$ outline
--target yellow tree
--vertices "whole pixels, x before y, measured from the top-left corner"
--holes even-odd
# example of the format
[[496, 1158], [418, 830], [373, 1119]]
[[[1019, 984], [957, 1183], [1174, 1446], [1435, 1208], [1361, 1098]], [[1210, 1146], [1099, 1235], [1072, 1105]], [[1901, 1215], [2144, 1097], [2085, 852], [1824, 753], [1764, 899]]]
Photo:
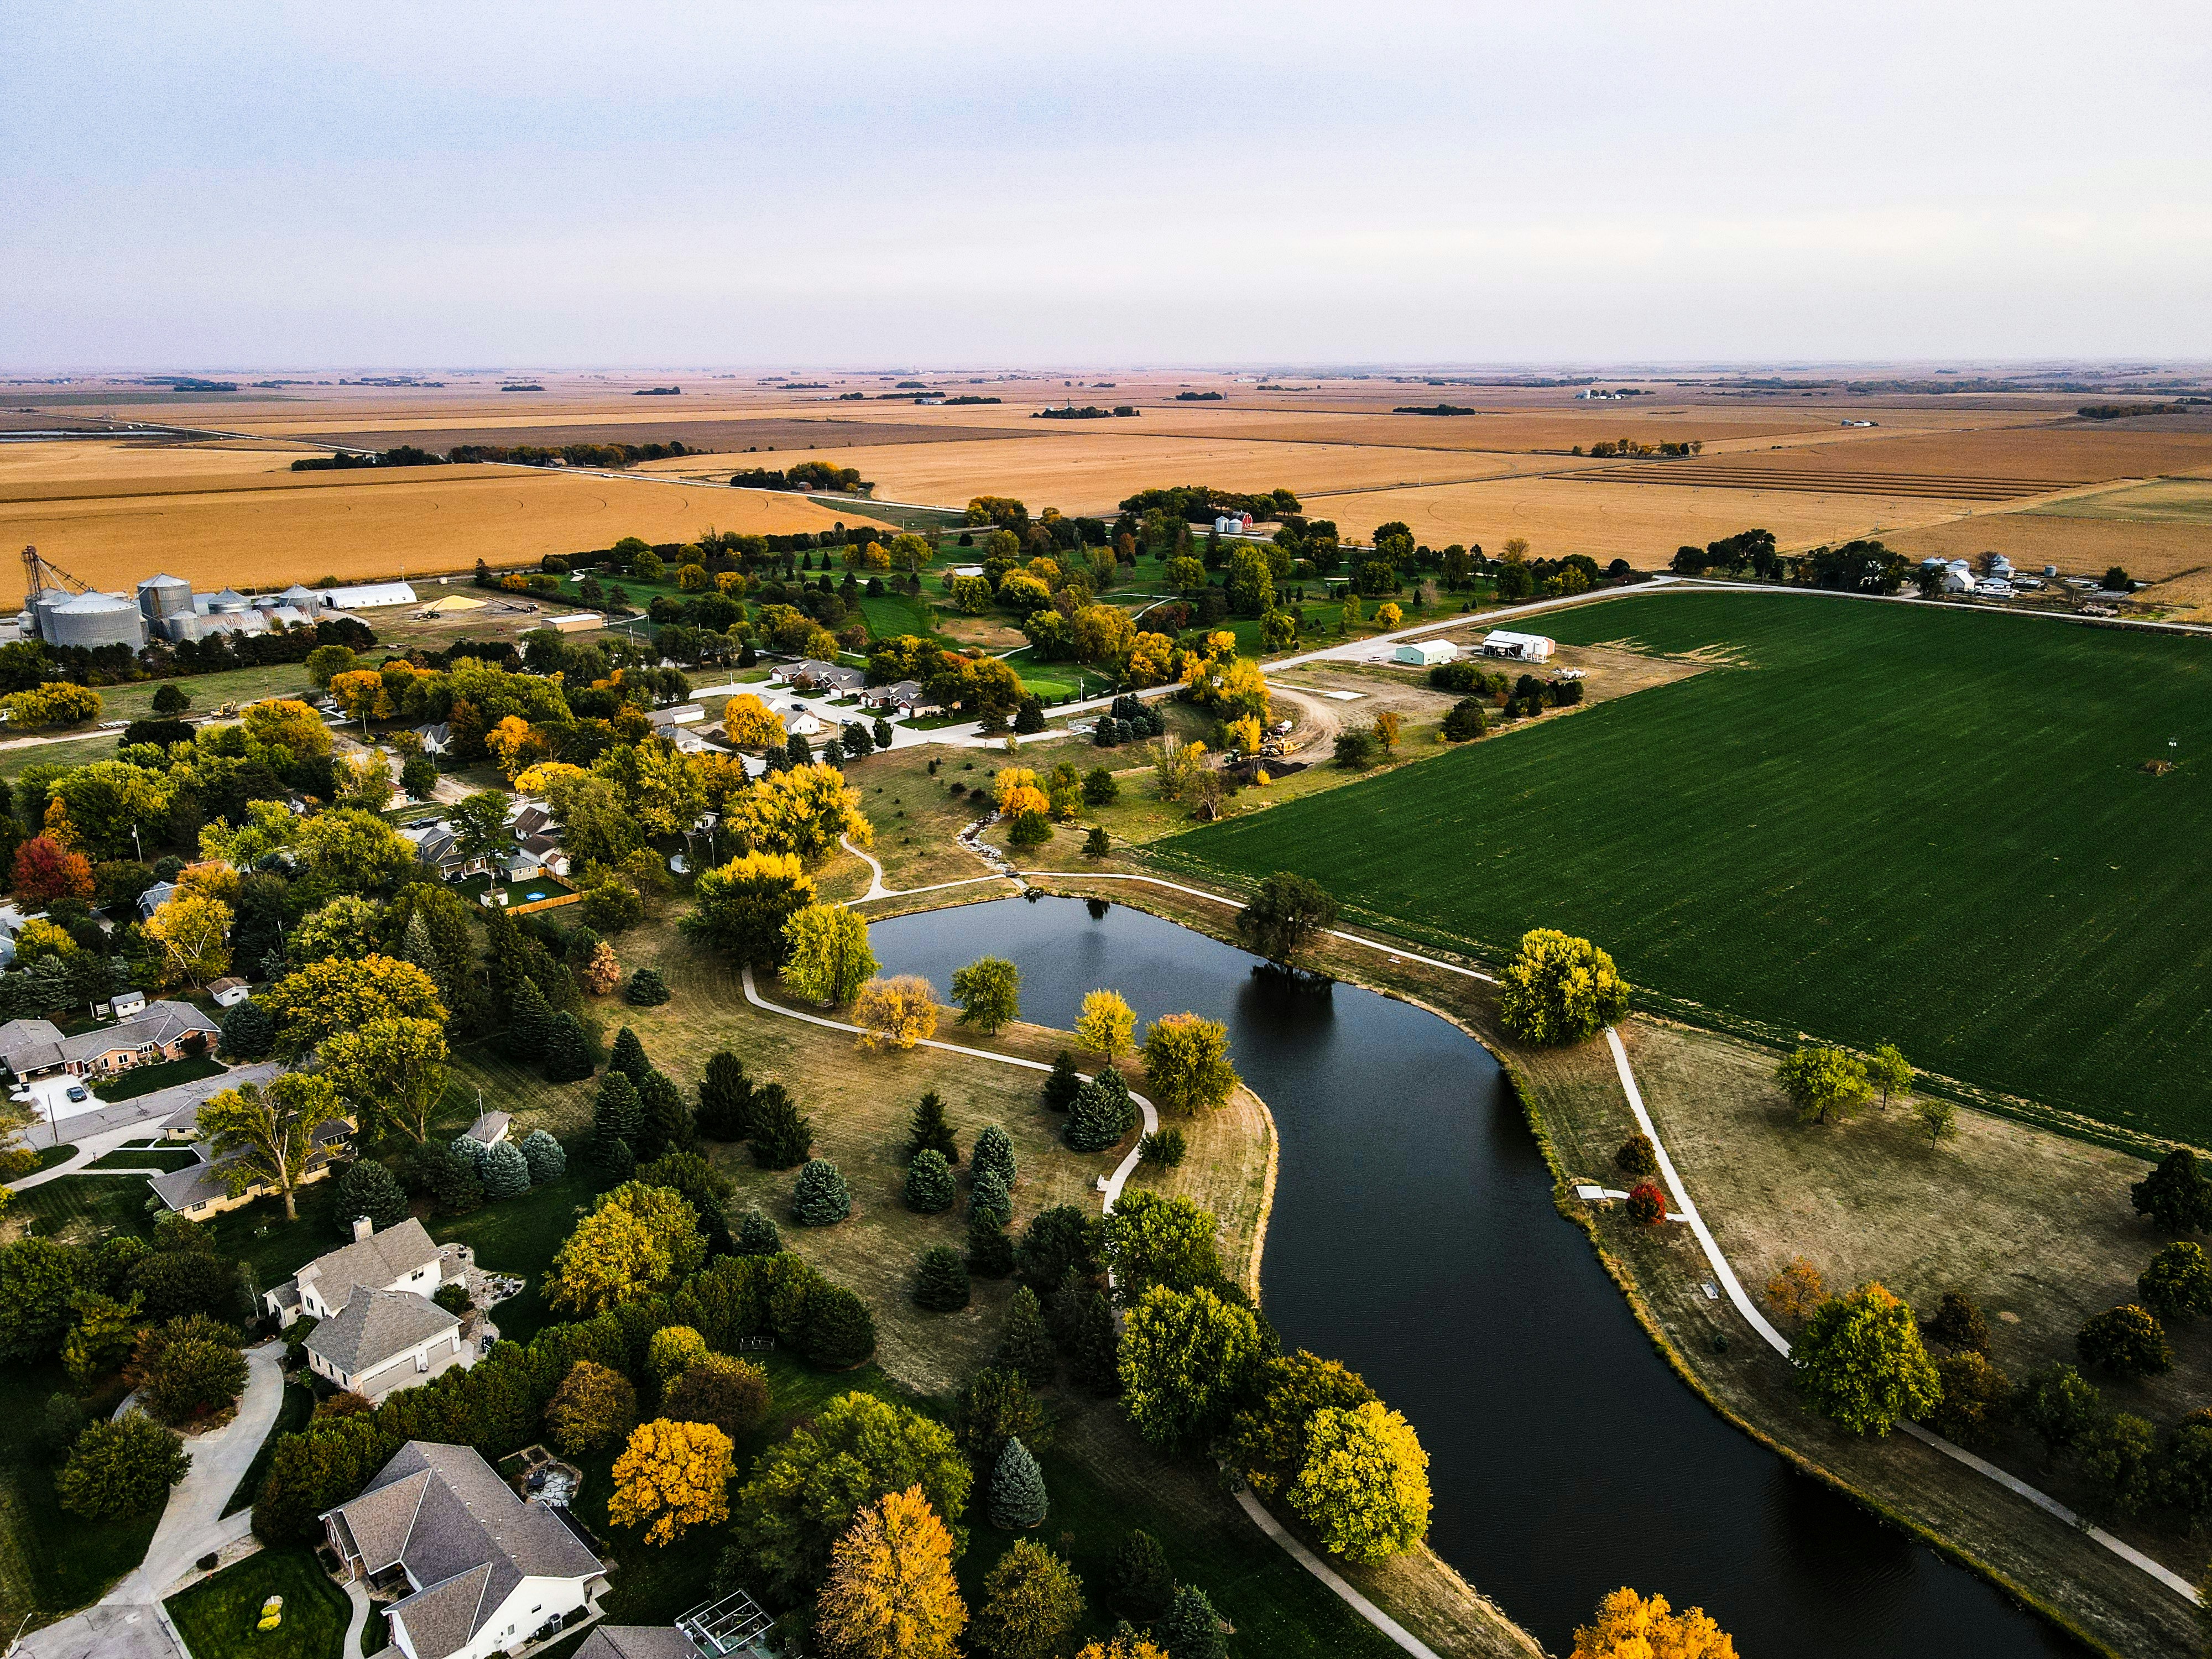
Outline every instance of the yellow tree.
[[159, 970], [162, 989], [198, 986], [227, 972], [232, 959], [227, 939], [233, 920], [232, 910], [220, 901], [180, 891], [161, 904], [144, 925], [143, 933], [160, 947]]
[[368, 720], [390, 718], [394, 711], [381, 673], [373, 670], [357, 670], [336, 675], [331, 682], [330, 691], [349, 719], [362, 721], [365, 729]]
[[449, 1051], [440, 1022], [422, 1018], [386, 1016], [333, 1034], [324, 1042], [320, 1053], [323, 1073], [362, 1120], [374, 1120], [418, 1142], [427, 1138], [428, 1117], [444, 1093]]
[[538, 758], [538, 747], [531, 726], [519, 716], [511, 714], [505, 717], [484, 734], [484, 741], [502, 773], [511, 781]]
[[1170, 677], [1174, 642], [1168, 635], [1145, 631], [1137, 635], [1132, 644], [1126, 677], [1133, 685], [1139, 688], [1164, 684]]
[[274, 1187], [283, 1196], [288, 1219], [297, 1219], [296, 1188], [316, 1146], [316, 1130], [344, 1115], [331, 1081], [319, 1074], [294, 1072], [276, 1078], [264, 1089], [252, 1083], [221, 1091], [203, 1103], [196, 1117], [199, 1132], [210, 1140], [222, 1182], [234, 1196], [257, 1184]]
[[1664, 1596], [1656, 1594], [1646, 1599], [1626, 1586], [1607, 1595], [1600, 1604], [1595, 1623], [1576, 1630], [1571, 1659], [1736, 1659], [1732, 1638], [1698, 1607], [1674, 1613]]
[[1090, 1642], [1079, 1651], [1076, 1659], [1170, 1659], [1168, 1653], [1146, 1638], [1136, 1636], [1117, 1635], [1109, 1643]]
[[1326, 1407], [1314, 1413], [1307, 1427], [1308, 1461], [1288, 1494], [1291, 1508], [1313, 1528], [1330, 1552], [1356, 1563], [1372, 1564], [1413, 1547], [1426, 1532], [1431, 1504], [1427, 1456], [1407, 1419], [1372, 1399], [1348, 1410]]
[[252, 704], [245, 712], [242, 723], [250, 745], [258, 750], [284, 749], [293, 761], [317, 758], [330, 753], [333, 745], [332, 735], [322, 718], [305, 702], [295, 699], [272, 698]]
[[554, 761], [541, 761], [518, 773], [511, 781], [515, 790], [522, 794], [542, 795], [562, 780], [583, 778], [589, 775], [587, 769], [567, 763]]
[[968, 1617], [952, 1570], [953, 1539], [917, 1484], [862, 1509], [832, 1551], [830, 1575], [818, 1596], [817, 1635], [831, 1659], [951, 1659]]
[[745, 794], [731, 798], [727, 823], [733, 831], [748, 838], [757, 850], [793, 853], [811, 864], [836, 847], [842, 835], [863, 847], [873, 844], [872, 828], [860, 809], [860, 793], [846, 784], [841, 771], [825, 763], [792, 768], [756, 781]]
[[1134, 1026], [1134, 1015], [1128, 1004], [1116, 991], [1098, 988], [1085, 994], [1075, 1030], [1080, 1042], [1109, 1065], [1130, 1045]]
[[866, 1048], [890, 1045], [907, 1050], [934, 1033], [938, 1018], [938, 1001], [933, 984], [920, 975], [872, 979], [862, 987], [854, 1002], [854, 1018], [863, 1029], [859, 1045]]
[[705, 1240], [697, 1230], [697, 1212], [688, 1200], [672, 1189], [631, 1182], [600, 1196], [592, 1214], [581, 1219], [555, 1255], [546, 1290], [551, 1305], [592, 1316], [638, 1297], [666, 1292], [698, 1268], [705, 1255]]
[[994, 781], [995, 802], [1000, 813], [1010, 817], [1025, 811], [1047, 811], [1049, 808], [1049, 799], [1035, 769], [1020, 767], [1001, 768]]
[[1228, 1038], [1225, 1025], [1189, 1012], [1165, 1016], [1148, 1027], [1144, 1052], [1147, 1084], [1158, 1104], [1169, 1109], [1191, 1112], [1215, 1109], [1225, 1103], [1240, 1080], [1227, 1058]]
[[713, 1424], [660, 1419], [641, 1425], [634, 1431], [612, 1470], [615, 1489], [609, 1500], [610, 1518], [618, 1525], [635, 1526], [650, 1522], [645, 1535], [649, 1543], [665, 1547], [693, 1526], [713, 1524], [728, 1518], [727, 1486], [734, 1473], [732, 1439]]
[[721, 714], [726, 739], [735, 747], [756, 749], [782, 745], [787, 738], [782, 722], [757, 696], [743, 692], [728, 699]]
[[865, 921], [844, 907], [814, 904], [795, 913], [785, 925], [784, 934], [789, 954], [780, 974], [783, 983], [799, 994], [828, 1005], [849, 1000], [876, 972], [878, 965], [870, 945]]
[[309, 964], [271, 986], [258, 999], [276, 1022], [281, 1046], [293, 1054], [301, 1054], [337, 1032], [358, 1029], [373, 1020], [391, 1018], [430, 1020], [442, 1024], [447, 1016], [431, 976], [415, 964], [377, 954], [356, 959], [336, 957]]

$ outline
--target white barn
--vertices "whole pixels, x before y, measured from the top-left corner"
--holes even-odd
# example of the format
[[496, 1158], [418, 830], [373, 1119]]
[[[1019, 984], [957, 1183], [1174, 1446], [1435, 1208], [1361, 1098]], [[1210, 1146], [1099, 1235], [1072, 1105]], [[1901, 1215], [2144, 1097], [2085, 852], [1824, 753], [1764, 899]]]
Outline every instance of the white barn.
[[1493, 629], [1484, 639], [1480, 647], [1481, 655], [1533, 662], [1548, 661], [1555, 647], [1555, 642], [1550, 637], [1503, 629]]
[[1455, 660], [1460, 654], [1456, 643], [1445, 640], [1423, 640], [1400, 642], [1393, 651], [1393, 661], [1419, 666], [1431, 666]]

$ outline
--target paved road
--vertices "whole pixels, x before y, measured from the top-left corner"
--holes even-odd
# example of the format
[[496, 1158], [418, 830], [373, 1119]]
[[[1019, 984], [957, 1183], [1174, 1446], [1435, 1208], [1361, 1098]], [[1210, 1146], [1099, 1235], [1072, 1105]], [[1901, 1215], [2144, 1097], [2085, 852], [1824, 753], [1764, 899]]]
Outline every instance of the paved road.
[[[128, 1139], [143, 1137], [143, 1131], [189, 1105], [198, 1105], [216, 1092], [248, 1082], [265, 1082], [283, 1070], [278, 1063], [266, 1060], [63, 1118], [58, 1133], [79, 1148], [71, 1161], [8, 1184], [11, 1190], [20, 1190], [81, 1170], [94, 1159]], [[46, 1146], [55, 1129], [43, 1125], [29, 1131], [29, 1145]]]

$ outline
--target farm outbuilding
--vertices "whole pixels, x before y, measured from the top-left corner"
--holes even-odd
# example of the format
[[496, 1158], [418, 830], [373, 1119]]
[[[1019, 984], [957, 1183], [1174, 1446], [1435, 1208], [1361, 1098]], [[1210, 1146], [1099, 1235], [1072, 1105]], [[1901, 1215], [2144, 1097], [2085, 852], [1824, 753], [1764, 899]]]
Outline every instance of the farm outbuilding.
[[1485, 637], [1480, 648], [1482, 655], [1534, 662], [1548, 661], [1556, 646], [1550, 637], [1495, 629]]
[[1421, 666], [1431, 666], [1455, 660], [1460, 653], [1455, 643], [1444, 640], [1407, 641], [1397, 645], [1393, 653], [1393, 660], [1400, 663]]

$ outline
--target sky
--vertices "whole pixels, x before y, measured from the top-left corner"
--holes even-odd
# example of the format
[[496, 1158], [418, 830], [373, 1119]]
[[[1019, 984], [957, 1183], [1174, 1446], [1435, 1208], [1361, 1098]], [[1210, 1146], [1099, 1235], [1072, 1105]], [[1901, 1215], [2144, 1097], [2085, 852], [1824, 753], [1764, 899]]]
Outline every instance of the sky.
[[2212, 12], [2201, 4], [931, 4], [237, 5], [0, 3], [0, 372], [125, 368], [1580, 364], [2212, 359]]

